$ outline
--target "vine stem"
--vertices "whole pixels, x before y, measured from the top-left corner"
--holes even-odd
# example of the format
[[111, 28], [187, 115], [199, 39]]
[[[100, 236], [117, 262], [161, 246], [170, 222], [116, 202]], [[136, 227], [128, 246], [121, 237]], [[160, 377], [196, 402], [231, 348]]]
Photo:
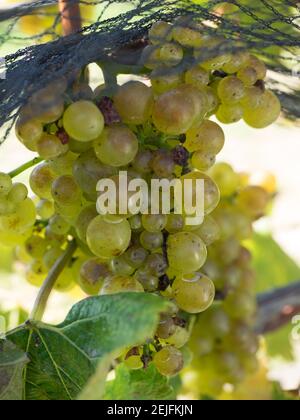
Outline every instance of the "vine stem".
[[43, 159], [38, 157], [37, 157], [33, 159], [15, 169], [8, 174], [11, 178], [13, 178], [19, 175], [28, 169], [29, 169], [34, 166], [43, 161]]
[[42, 321], [47, 305], [49, 297], [56, 282], [59, 276], [71, 259], [77, 247], [76, 239], [69, 242], [68, 247], [62, 255], [56, 262], [51, 269], [40, 290], [36, 300], [32, 311], [30, 316], [30, 320], [35, 321]]
[[63, 31], [63, 36], [68, 36], [80, 31], [82, 28], [82, 22], [80, 9], [79, 0], [58, 0], [59, 8], [60, 12]]

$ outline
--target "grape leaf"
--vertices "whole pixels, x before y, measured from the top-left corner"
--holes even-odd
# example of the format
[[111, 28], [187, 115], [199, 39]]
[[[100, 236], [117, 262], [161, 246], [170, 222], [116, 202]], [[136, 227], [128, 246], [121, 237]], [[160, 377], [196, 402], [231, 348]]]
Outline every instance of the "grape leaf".
[[22, 373], [24, 367], [28, 361], [26, 354], [18, 349], [10, 342], [6, 340], [1, 340], [0, 343], [0, 400], [22, 400], [22, 386], [23, 382]]
[[[253, 265], [256, 272], [257, 292], [261, 293], [274, 288], [283, 287], [300, 278], [300, 269], [294, 261], [285, 253], [274, 239], [268, 235], [256, 234], [253, 239], [246, 244], [253, 254]], [[268, 354], [272, 357], [279, 356], [283, 357], [288, 360], [293, 359], [293, 350], [291, 347], [291, 340], [289, 339], [294, 325], [289, 324], [275, 332], [266, 335], [266, 342]]]
[[[168, 308], [168, 302], [154, 295], [135, 293], [125, 293], [121, 294], [96, 297], [85, 299], [74, 306], [63, 323], [55, 327], [38, 322], [29, 322], [8, 334], [7, 338], [19, 348], [27, 353], [30, 361], [24, 370], [24, 399], [31, 400], [72, 400], [77, 398], [96, 369], [96, 365], [109, 357], [113, 357], [114, 352], [127, 346], [133, 346], [141, 343], [152, 336], [155, 331], [159, 318], [159, 314]], [[102, 375], [101, 381], [105, 380], [106, 375]]]
[[104, 399], [109, 400], [167, 400], [174, 399], [175, 397], [173, 388], [169, 384], [167, 378], [162, 376], [157, 370], [153, 364], [150, 364], [147, 369], [133, 370], [129, 370], [123, 363], [116, 368], [116, 377], [114, 380], [107, 383], [105, 392]]

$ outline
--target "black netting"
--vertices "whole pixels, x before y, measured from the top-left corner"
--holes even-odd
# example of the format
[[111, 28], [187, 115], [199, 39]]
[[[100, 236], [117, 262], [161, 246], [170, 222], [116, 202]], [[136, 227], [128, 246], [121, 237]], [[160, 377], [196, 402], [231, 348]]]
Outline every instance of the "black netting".
[[[6, 78], [0, 81], [1, 100], [0, 105], [0, 126], [13, 121], [20, 106], [24, 105], [31, 94], [60, 76], [73, 74], [91, 62], [115, 61], [127, 65], [138, 65], [141, 50], [147, 41], [146, 36], [147, 31], [153, 22], [160, 19], [170, 21], [179, 16], [187, 16], [202, 22], [204, 30], [221, 36], [224, 40], [213, 48], [207, 48], [201, 55], [200, 61], [215, 55], [217, 48], [219, 52], [227, 52], [245, 48], [250, 49], [264, 58], [272, 70], [270, 84], [280, 95], [286, 115], [291, 118], [300, 118], [299, 100], [300, 93], [297, 89], [297, 77], [300, 72], [300, 40], [299, 36], [300, 22], [300, 8], [298, 0], [255, 0], [205, 1], [201, 0], [187, 1], [139, 0], [141, 1], [91, 0], [80, 1], [84, 27], [81, 32], [67, 37], [61, 37], [61, 17], [59, 13], [56, 0], [41, 0], [0, 11], [0, 49], [9, 42], [16, 46], [17, 51], [5, 57], [6, 65]], [[28, 47], [17, 50], [19, 43]]]

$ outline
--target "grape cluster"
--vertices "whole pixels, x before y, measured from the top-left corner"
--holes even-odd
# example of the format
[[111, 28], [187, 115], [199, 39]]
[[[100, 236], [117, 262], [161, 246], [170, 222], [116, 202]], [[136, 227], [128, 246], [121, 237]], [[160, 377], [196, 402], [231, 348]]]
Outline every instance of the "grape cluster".
[[[220, 42], [219, 38], [206, 36], [202, 26], [180, 19], [174, 25], [164, 22], [155, 23], [149, 33], [149, 43], [141, 57], [152, 84], [132, 80], [118, 87], [100, 85], [94, 92], [84, 80], [71, 85], [61, 78], [35, 94], [21, 111], [16, 127], [17, 138], [30, 150], [37, 153], [43, 161], [33, 169], [29, 181], [31, 189], [37, 197], [35, 207], [29, 199], [22, 202], [14, 214], [20, 213], [24, 226], [22, 238], [11, 238], [17, 246], [17, 257], [27, 265], [27, 280], [38, 287], [49, 270], [63, 253], [69, 240], [75, 238], [78, 247], [73, 259], [58, 278], [55, 286], [57, 290], [68, 290], [76, 284], [88, 295], [134, 292], [155, 293], [171, 300], [175, 309], [163, 315], [153, 341], [140, 348], [128, 349], [122, 357], [131, 368], [138, 368], [152, 359], [160, 372], [168, 376], [177, 374], [183, 367], [183, 356], [180, 350], [189, 340], [192, 315], [202, 313], [212, 305], [215, 297], [215, 288], [220, 289], [214, 273], [207, 270], [215, 254], [215, 263], [222, 257], [227, 275], [226, 286], [231, 283], [230, 292], [226, 297], [226, 307], [237, 298], [241, 301], [238, 314], [245, 318], [244, 305], [249, 305], [249, 316], [253, 314], [253, 296], [238, 295], [235, 285], [237, 271], [248, 270], [239, 241], [234, 232], [212, 246], [226, 230], [236, 229], [241, 236], [251, 231], [251, 219], [261, 215], [265, 209], [264, 194], [250, 188], [240, 191], [232, 210], [224, 199], [218, 209], [220, 195], [229, 197], [237, 192], [238, 186], [234, 172], [214, 165], [217, 156], [224, 146], [225, 137], [221, 126], [209, 118], [215, 115], [222, 123], [233, 123], [242, 118], [254, 127], [263, 127], [273, 122], [279, 115], [280, 106], [276, 97], [265, 88], [266, 67], [260, 60], [248, 53], [217, 56], [205, 62], [200, 61], [202, 47]], [[142, 214], [134, 212], [133, 193], [129, 192], [126, 209], [118, 200], [119, 192], [123, 187], [119, 181], [119, 171], [127, 171], [129, 180], [139, 178], [150, 184], [152, 179], [204, 180], [204, 223], [191, 227], [187, 222], [187, 214]], [[114, 181], [117, 190], [115, 215], [98, 214], [96, 207], [98, 181], [105, 178]], [[15, 224], [1, 222], [0, 237], [15, 232]], [[11, 193], [9, 182], [3, 177], [2, 185]], [[237, 308], [235, 302], [232, 311]]]
[[251, 263], [251, 253], [242, 243], [252, 237], [254, 221], [266, 214], [271, 198], [270, 192], [260, 186], [248, 184], [248, 177], [244, 174], [237, 174], [229, 164], [219, 163], [211, 171], [211, 176], [219, 182], [222, 198], [219, 206], [213, 215], [220, 229], [220, 238], [209, 248], [209, 255], [203, 271], [213, 279], [217, 292], [217, 301], [204, 314], [199, 316], [195, 325], [190, 342], [190, 346], [195, 355], [192, 365], [194, 380], [190, 382], [193, 388], [196, 384], [198, 393], [217, 396], [222, 392], [224, 384], [236, 385], [244, 379], [246, 374], [253, 374], [258, 368], [257, 352], [259, 347], [259, 341], [255, 332], [256, 312], [255, 275]]

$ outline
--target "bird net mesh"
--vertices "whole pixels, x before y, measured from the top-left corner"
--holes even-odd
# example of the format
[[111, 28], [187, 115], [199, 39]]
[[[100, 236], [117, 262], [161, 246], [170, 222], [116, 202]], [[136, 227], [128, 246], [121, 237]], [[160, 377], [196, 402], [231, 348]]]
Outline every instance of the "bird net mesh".
[[[61, 16], [58, 6], [57, 0], [45, 0], [29, 1], [25, 4], [13, 4], [15, 0], [6, 7], [0, 10], [0, 55], [2, 55], [0, 73], [0, 126], [7, 125], [11, 127], [20, 107], [24, 105], [32, 94], [59, 77], [79, 72], [91, 62], [113, 62], [124, 66], [132, 66], [132, 73], [143, 72], [138, 66], [141, 51], [147, 42], [147, 31], [156, 20], [174, 21], [178, 16], [183, 16], [201, 24], [207, 33], [217, 35], [222, 42], [204, 49], [198, 60], [205, 60], [219, 53], [244, 49], [249, 49], [265, 60], [270, 68], [268, 83], [280, 96], [286, 117], [294, 120], [300, 118], [299, 98], [300, 48], [300, 0], [244, 0], [212, 1], [150, 0], [127, 1], [123, 0], [85, 0], [80, 2], [83, 25], [81, 30], [69, 36], [62, 37]], [[9, 54], [4, 53], [10, 44]], [[79, 0], [69, 0], [70, 4]]]

